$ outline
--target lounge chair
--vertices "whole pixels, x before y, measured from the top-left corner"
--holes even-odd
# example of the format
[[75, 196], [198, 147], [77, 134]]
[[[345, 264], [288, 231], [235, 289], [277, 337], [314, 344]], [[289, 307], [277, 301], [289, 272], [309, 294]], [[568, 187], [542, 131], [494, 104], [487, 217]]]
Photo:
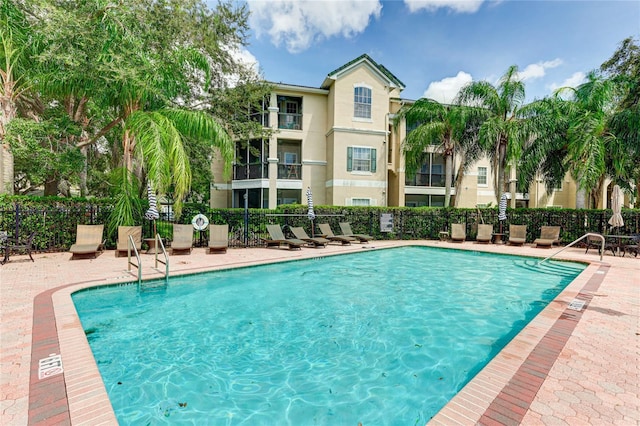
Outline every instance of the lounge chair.
[[464, 242], [466, 238], [466, 224], [462, 223], [461, 224], [453, 223], [455, 224], [451, 224], [451, 235], [450, 237], [451, 241], [456, 242]]
[[308, 243], [299, 239], [294, 239], [286, 238], [284, 234], [280, 225], [275, 224], [265, 225], [271, 239], [264, 239], [264, 241], [268, 247], [287, 245], [289, 249], [300, 249], [304, 245]]
[[226, 253], [228, 246], [228, 224], [224, 224], [220, 225], [210, 224], [209, 227], [209, 234], [208, 253]]
[[139, 251], [141, 250], [142, 242], [142, 226], [118, 226], [118, 239], [115, 254], [116, 257], [124, 256], [128, 255], [129, 240], [129, 236], [132, 236], [135, 244], [135, 248]]
[[354, 237], [343, 235], [335, 235], [332, 230], [328, 223], [317, 224], [320, 229], [322, 235], [323, 233], [323, 237], [328, 239], [333, 242], [339, 242], [343, 245], [350, 245], [351, 241], [352, 243], [358, 240]]
[[559, 242], [560, 226], [542, 226], [541, 229], [540, 237], [533, 241], [535, 247], [540, 247], [551, 248], [554, 244], [558, 244]]
[[102, 251], [104, 243], [103, 236], [104, 225], [84, 225], [78, 224], [77, 226], [76, 243], [71, 246], [69, 250], [72, 254], [71, 260], [82, 258], [95, 258]]
[[476, 242], [479, 243], [490, 243], [492, 239], [493, 235], [493, 225], [487, 224], [479, 224], [478, 226], [478, 230], [476, 238]]
[[350, 236], [356, 238], [359, 242], [364, 243], [366, 243], [374, 239], [373, 237], [366, 234], [358, 234], [354, 233], [349, 222], [343, 222], [343, 223], [339, 223], [340, 229], [341, 227], [342, 234], [346, 236]]
[[511, 245], [521, 245], [525, 244], [526, 240], [526, 225], [518, 225], [510, 224], [509, 229], [509, 238], [508, 243]]
[[297, 239], [302, 240], [306, 242], [310, 245], [317, 248], [320, 247], [326, 247], [330, 240], [320, 237], [309, 237], [305, 230], [301, 227], [290, 227], [290, 229], [294, 235]]
[[190, 254], [192, 249], [193, 241], [193, 235], [194, 229], [191, 224], [173, 224], [173, 239], [171, 243], [171, 255], [178, 254]]

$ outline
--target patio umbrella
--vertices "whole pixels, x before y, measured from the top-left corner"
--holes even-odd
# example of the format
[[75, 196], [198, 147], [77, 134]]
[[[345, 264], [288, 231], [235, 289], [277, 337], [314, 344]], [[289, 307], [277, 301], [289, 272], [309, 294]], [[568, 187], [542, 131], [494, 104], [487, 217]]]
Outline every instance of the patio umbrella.
[[502, 222], [507, 219], [506, 213], [507, 205], [507, 197], [506, 193], [503, 193], [500, 200], [499, 205], [499, 211], [498, 218], [500, 222], [500, 233], [502, 233], [503, 229], [502, 230], [503, 226]]
[[148, 184], [148, 192], [149, 208], [145, 214], [145, 218], [153, 221], [153, 236], [155, 239], [156, 233], [156, 221], [159, 217], [159, 213], [157, 209], [157, 205], [156, 196], [150, 184]]
[[313, 207], [312, 191], [311, 191], [310, 187], [308, 187], [306, 192], [308, 207], [308, 211], [307, 215], [311, 223], [312, 236], [313, 238], [314, 230], [314, 226], [313, 222], [315, 218], [315, 215]]
[[624, 223], [621, 213], [621, 209], [623, 201], [623, 195], [622, 191], [618, 185], [615, 185], [612, 190], [611, 203], [611, 207], [613, 211], [613, 215], [608, 222], [612, 227], [623, 227]]

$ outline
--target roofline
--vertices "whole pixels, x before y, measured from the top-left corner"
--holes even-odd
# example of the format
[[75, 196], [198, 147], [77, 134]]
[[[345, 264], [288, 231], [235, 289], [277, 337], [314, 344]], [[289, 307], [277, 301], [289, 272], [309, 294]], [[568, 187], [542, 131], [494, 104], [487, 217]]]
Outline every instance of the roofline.
[[271, 84], [277, 89], [282, 90], [287, 90], [289, 91], [300, 92], [318, 94], [327, 95], [329, 94], [329, 90], [322, 88], [307, 86], [297, 85], [293, 84], [269, 82]]
[[373, 60], [368, 54], [364, 54], [329, 73], [325, 79], [321, 87], [325, 88], [330, 86], [332, 81], [337, 79], [340, 74], [349, 70], [355, 66], [363, 62], [367, 62], [385, 78], [390, 84], [388, 86], [398, 88], [402, 90], [406, 87], [403, 82], [390, 72], [387, 68]]

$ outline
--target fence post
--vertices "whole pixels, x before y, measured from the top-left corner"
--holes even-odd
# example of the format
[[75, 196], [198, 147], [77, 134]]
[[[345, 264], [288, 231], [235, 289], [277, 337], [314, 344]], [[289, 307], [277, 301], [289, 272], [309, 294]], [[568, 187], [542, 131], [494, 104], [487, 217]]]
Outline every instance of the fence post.
[[15, 218], [15, 234], [14, 236], [17, 240], [19, 236], [20, 214], [20, 206], [17, 202], [15, 205], [16, 209]]
[[248, 248], [248, 228], [249, 222], [248, 201], [248, 190], [246, 190], [244, 196], [243, 194], [244, 202], [244, 246]]

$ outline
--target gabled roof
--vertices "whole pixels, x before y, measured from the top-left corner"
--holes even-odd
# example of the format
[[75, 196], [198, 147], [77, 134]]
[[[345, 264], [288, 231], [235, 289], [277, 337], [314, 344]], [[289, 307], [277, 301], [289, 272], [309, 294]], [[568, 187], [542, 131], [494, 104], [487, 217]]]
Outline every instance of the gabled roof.
[[379, 64], [366, 54], [364, 54], [329, 73], [327, 77], [324, 81], [321, 87], [323, 88], [327, 88], [331, 85], [333, 80], [336, 80], [339, 76], [348, 72], [357, 67], [362, 63], [369, 64], [374, 71], [378, 72], [380, 77], [388, 82], [390, 87], [396, 87], [403, 91], [405, 85], [385, 67], [383, 65]]

